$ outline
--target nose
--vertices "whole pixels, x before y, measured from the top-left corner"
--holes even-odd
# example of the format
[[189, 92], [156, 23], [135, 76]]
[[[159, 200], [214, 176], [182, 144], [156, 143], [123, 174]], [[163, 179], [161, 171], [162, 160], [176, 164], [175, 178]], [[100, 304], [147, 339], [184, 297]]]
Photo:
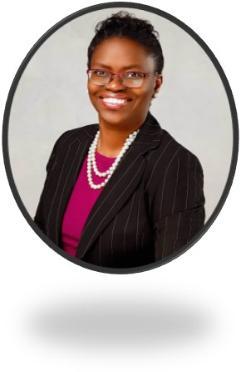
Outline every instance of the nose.
[[124, 90], [125, 88], [125, 86], [123, 84], [120, 76], [116, 75], [113, 74], [109, 83], [107, 84], [106, 85], [106, 89], [115, 91]]

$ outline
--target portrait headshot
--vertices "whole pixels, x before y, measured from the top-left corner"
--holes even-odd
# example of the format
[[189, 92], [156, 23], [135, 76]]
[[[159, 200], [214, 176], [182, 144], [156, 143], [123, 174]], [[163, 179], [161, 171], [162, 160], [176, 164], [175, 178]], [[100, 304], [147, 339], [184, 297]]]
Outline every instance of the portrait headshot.
[[184, 252], [200, 238], [216, 217], [224, 201], [223, 192], [229, 190], [235, 166], [231, 165], [234, 158], [233, 122], [227, 90], [228, 82], [213, 54], [211, 59], [206, 45], [189, 33], [187, 29], [164, 14], [154, 14], [148, 6], [139, 9], [134, 4], [130, 7], [106, 7], [102, 4], [98, 9], [92, 6], [90, 11], [77, 14], [45, 35], [21, 68], [9, 108], [8, 123], [8, 149], [12, 175], [24, 215], [41, 238], [61, 255], [75, 263], [98, 271], [119, 273], [140, 271], [159, 266], [170, 261]]

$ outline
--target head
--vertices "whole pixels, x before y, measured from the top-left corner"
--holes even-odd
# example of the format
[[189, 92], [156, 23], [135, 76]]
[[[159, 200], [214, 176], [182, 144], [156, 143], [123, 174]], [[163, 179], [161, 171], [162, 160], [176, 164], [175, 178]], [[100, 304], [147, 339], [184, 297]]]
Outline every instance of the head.
[[91, 102], [97, 111], [99, 116], [100, 123], [110, 125], [117, 125], [124, 128], [131, 126], [136, 129], [144, 120], [149, 110], [152, 101], [161, 86], [162, 82], [163, 56], [157, 33], [149, 22], [132, 16], [128, 13], [123, 11], [115, 14], [96, 25], [96, 33], [89, 46], [88, 51], [88, 67], [89, 73], [88, 86], [88, 90]]

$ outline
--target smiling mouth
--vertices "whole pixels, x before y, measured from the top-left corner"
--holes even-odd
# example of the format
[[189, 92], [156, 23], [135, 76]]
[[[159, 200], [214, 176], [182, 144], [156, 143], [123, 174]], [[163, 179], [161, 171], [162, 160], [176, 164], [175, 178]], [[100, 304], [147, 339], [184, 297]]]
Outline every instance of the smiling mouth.
[[131, 101], [131, 99], [123, 98], [104, 97], [100, 97], [102, 101], [102, 102], [106, 108], [115, 109], [120, 109], [126, 106], [129, 101]]

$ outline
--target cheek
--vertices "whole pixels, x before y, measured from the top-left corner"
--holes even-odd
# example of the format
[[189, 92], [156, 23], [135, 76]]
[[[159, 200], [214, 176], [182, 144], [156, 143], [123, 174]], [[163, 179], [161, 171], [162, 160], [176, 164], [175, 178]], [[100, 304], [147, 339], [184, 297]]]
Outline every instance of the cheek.
[[152, 81], [146, 81], [146, 82], [140, 90], [136, 90], [136, 97], [138, 97], [138, 101], [142, 101], [143, 105], [144, 103], [149, 104], [152, 99], [152, 97], [154, 93], [154, 82]]
[[90, 97], [95, 95], [97, 93], [98, 89], [98, 87], [89, 83], [87, 85], [88, 93]]
[[143, 90], [140, 94], [140, 91], [138, 95], [136, 95], [137, 99], [137, 101], [143, 104], [144, 104], [148, 105], [152, 99], [152, 97], [153, 93], [154, 93], [152, 89], [145, 89], [147, 90]]

